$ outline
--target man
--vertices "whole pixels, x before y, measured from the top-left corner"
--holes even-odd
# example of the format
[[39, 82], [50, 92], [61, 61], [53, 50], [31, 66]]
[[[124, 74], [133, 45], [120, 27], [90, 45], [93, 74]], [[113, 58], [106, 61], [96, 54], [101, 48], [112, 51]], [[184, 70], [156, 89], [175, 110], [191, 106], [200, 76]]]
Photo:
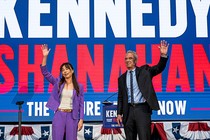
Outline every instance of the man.
[[167, 56], [168, 48], [169, 44], [164, 40], [160, 42], [159, 50], [160, 48], [160, 59], [157, 65], [153, 66], [145, 65], [138, 67], [136, 65], [138, 57], [135, 51], [128, 51], [125, 56], [125, 63], [128, 70], [118, 78], [118, 95], [117, 120], [119, 126], [123, 122], [126, 138], [126, 140], [136, 140], [138, 135], [139, 140], [151, 140], [151, 118], [152, 110], [159, 110], [159, 106], [155, 91], [152, 82], [152, 78], [163, 71], [166, 65], [167, 60], [168, 60]]

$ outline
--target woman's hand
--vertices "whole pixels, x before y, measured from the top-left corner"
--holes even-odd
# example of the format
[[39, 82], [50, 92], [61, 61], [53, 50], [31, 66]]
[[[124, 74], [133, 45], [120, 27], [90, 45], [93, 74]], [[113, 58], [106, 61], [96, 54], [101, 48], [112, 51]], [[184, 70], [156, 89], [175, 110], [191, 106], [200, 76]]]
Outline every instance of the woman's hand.
[[83, 125], [83, 120], [81, 118], [78, 123], [78, 131], [80, 131], [82, 129]]
[[41, 48], [43, 55], [42, 66], [45, 66], [47, 62], [47, 57], [50, 51], [50, 48], [49, 50], [47, 44], [43, 44], [41, 47]]
[[43, 53], [43, 57], [47, 57], [51, 49], [48, 49], [48, 45], [47, 44], [43, 44], [41, 47], [42, 53]]

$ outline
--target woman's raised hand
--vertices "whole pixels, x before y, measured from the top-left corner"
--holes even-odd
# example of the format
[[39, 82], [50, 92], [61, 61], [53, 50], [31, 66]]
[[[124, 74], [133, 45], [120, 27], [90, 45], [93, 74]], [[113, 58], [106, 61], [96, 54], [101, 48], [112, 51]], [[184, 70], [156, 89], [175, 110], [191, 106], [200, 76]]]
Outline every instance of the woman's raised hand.
[[51, 49], [48, 49], [48, 45], [47, 44], [43, 44], [41, 47], [41, 48], [44, 58], [46, 55], [47, 57]]

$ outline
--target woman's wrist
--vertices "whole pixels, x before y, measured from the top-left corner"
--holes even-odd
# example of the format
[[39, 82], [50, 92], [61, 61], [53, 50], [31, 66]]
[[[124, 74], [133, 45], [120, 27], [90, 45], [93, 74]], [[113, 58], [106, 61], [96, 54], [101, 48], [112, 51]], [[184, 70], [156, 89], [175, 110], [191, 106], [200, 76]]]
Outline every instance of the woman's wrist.
[[83, 122], [83, 119], [78, 120], [82, 122]]

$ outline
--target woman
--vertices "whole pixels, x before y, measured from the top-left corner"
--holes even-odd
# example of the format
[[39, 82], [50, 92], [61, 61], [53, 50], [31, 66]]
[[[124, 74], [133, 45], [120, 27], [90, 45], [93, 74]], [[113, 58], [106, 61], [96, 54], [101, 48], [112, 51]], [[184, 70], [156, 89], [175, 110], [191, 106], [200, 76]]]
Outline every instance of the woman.
[[76, 77], [72, 65], [69, 63], [63, 63], [60, 67], [60, 71], [63, 77], [59, 78], [54, 78], [49, 71], [48, 71], [46, 66], [47, 60], [48, 55], [50, 51], [45, 43], [41, 48], [43, 54], [43, 58], [41, 66], [40, 65], [43, 76], [53, 85], [53, 90], [48, 101], [46, 105], [51, 110], [55, 111], [54, 117], [52, 123], [52, 139], [55, 140], [63, 140], [65, 133], [66, 140], [76, 140], [77, 138], [77, 131], [81, 130], [83, 125], [84, 111], [84, 105], [83, 86], [77, 83]]

